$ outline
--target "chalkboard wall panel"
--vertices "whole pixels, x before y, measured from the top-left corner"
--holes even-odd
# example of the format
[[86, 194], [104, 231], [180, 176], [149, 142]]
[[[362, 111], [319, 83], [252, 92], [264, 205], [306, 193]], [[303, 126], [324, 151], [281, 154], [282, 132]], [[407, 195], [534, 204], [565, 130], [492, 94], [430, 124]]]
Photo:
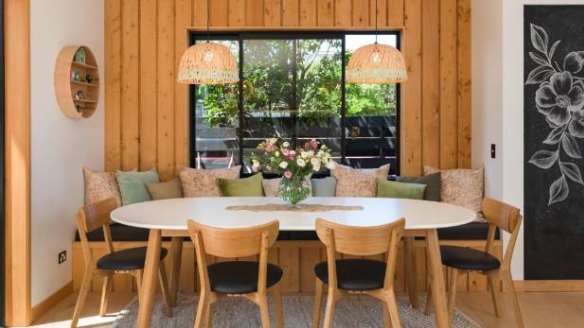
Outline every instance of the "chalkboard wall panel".
[[525, 7], [524, 88], [525, 164], [525, 279], [584, 279], [584, 184], [582, 179], [584, 144], [584, 6], [550, 6], [534, 5]]

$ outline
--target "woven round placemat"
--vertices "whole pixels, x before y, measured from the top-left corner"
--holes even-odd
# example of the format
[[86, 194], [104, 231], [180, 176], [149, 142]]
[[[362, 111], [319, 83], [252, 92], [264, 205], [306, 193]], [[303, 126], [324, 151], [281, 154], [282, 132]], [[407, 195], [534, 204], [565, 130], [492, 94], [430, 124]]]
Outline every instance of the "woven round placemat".
[[286, 204], [265, 204], [263, 205], [250, 205], [230, 206], [226, 207], [227, 210], [240, 211], [244, 210], [256, 212], [290, 211], [295, 212], [314, 212], [337, 211], [357, 211], [365, 209], [361, 206], [354, 206], [334, 205], [312, 204], [301, 204], [294, 206]]

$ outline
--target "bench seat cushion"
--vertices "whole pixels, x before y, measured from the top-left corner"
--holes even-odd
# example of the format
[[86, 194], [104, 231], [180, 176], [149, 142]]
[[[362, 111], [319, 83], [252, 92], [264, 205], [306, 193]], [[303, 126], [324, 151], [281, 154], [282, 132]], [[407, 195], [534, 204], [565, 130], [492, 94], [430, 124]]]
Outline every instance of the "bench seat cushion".
[[[484, 222], [472, 222], [461, 226], [442, 229], [438, 229], [439, 239], [444, 240], [485, 240], [488, 232], [488, 223]], [[114, 223], [110, 227], [112, 234], [113, 241], [147, 241], [149, 232], [147, 229], [137, 228]], [[318, 240], [315, 231], [279, 231], [278, 240]], [[97, 229], [87, 235], [89, 241], [103, 241], [103, 229]], [[75, 241], [80, 240], [77, 232]], [[499, 238], [498, 231], [496, 238]], [[185, 240], [190, 240], [186, 236]]]

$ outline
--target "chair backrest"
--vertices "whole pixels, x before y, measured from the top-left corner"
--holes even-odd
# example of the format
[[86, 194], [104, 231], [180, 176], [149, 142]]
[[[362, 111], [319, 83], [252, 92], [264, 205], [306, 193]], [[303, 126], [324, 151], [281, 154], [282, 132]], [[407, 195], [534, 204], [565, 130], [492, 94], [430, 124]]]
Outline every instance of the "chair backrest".
[[486, 252], [491, 252], [494, 243], [497, 227], [511, 234], [507, 247], [505, 251], [502, 266], [503, 269], [509, 269], [514, 248], [520, 229], [522, 218], [519, 209], [508, 204], [489, 198], [485, 198], [482, 203], [482, 210], [486, 220], [490, 223], [489, 230], [487, 237]]
[[337, 252], [350, 255], [367, 256], [387, 253], [386, 269], [384, 285], [384, 288], [389, 288], [393, 286], [397, 256], [397, 248], [405, 227], [405, 219], [402, 218], [392, 223], [380, 226], [366, 227], [356, 227], [343, 225], [321, 219], [316, 219], [316, 230], [320, 240], [324, 243], [327, 249], [327, 261], [329, 286], [337, 287], [336, 264]]
[[[401, 219], [395, 222], [388, 224], [379, 226], [363, 227], [348, 226], [324, 220], [320, 218], [316, 220], [316, 230], [320, 240], [327, 246], [333, 246], [333, 249], [337, 252], [350, 255], [363, 256], [377, 255], [388, 252], [392, 238], [392, 233], [403, 233], [403, 229], [405, 225], [405, 220]], [[327, 234], [332, 234], [332, 240], [327, 235]]]
[[99, 228], [102, 228], [107, 249], [109, 253], [113, 252], [113, 244], [111, 236], [111, 232], [109, 227], [111, 210], [112, 211], [117, 208], [117, 201], [113, 198], [109, 198], [104, 200], [89, 204], [79, 209], [76, 219], [76, 222], [82, 246], [84, 256], [86, 264], [93, 263], [87, 237], [87, 233], [91, 232]]
[[188, 223], [188, 230], [195, 247], [201, 290], [210, 291], [210, 286], [207, 268], [207, 262], [206, 255], [228, 258], [247, 257], [259, 254], [259, 263], [258, 292], [264, 291], [266, 287], [268, 250], [276, 241], [279, 230], [279, 222], [276, 220], [264, 224], [251, 227], [232, 229], [214, 228], [189, 220]]

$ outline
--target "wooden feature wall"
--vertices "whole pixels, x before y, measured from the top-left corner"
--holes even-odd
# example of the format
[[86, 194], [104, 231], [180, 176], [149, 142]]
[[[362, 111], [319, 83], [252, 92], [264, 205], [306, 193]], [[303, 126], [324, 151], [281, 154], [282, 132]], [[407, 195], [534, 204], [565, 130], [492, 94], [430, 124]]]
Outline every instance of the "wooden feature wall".
[[[402, 31], [402, 48], [408, 64], [409, 80], [401, 85], [401, 174], [421, 174], [424, 165], [446, 168], [469, 167], [471, 160], [470, 37], [470, 0], [378, 0], [378, 9], [375, 13], [375, 0], [210, 0], [211, 24], [213, 30], [373, 30], [376, 14], [380, 28]], [[207, 0], [105, 0], [105, 98], [106, 134], [105, 147], [106, 169], [145, 169], [158, 168], [164, 178], [172, 177], [176, 164], [189, 164], [188, 134], [188, 110], [187, 87], [176, 82], [176, 73], [180, 57], [188, 45], [188, 28], [203, 29], [206, 23]]]
[[27, 326], [31, 321], [31, 262], [30, 205], [30, 112], [31, 108], [30, 97], [30, 0], [4, 0], [4, 6], [5, 92], [5, 127], [4, 131], [5, 173], [5, 251], [4, 255], [5, 291], [5, 325], [10, 326]]
[[[313, 294], [315, 283], [314, 267], [318, 262], [326, 260], [326, 249], [320, 241], [278, 241], [269, 252], [269, 261], [280, 266], [285, 271], [280, 285], [283, 292], [290, 294]], [[180, 290], [186, 292], [197, 291], [198, 279], [196, 275], [194, 245], [189, 241], [185, 241], [182, 256], [182, 261], [179, 285]], [[426, 291], [428, 283], [427, 270], [427, 261], [424, 241], [415, 241], [415, 248], [417, 283], [419, 292]], [[476, 272], [464, 273], [459, 277], [457, 289], [461, 291], [487, 291], [487, 277]], [[80, 242], [74, 242], [72, 249], [73, 277], [74, 289], [79, 291], [84, 271], [84, 265], [82, 251]], [[407, 275], [404, 265], [404, 249], [400, 245], [396, 271], [395, 284], [396, 291], [400, 292], [405, 290]], [[113, 281], [113, 291], [130, 291], [135, 290], [135, 286], [130, 275], [116, 275]], [[475, 240], [467, 240], [463, 241], [442, 241], [440, 245], [452, 245], [470, 247], [484, 251], [485, 241]], [[94, 258], [104, 255], [107, 251], [103, 242], [90, 242], [91, 250]], [[114, 244], [114, 249], [119, 250], [127, 248], [145, 246], [147, 242], [120, 242]], [[492, 253], [502, 259], [502, 246], [501, 241], [496, 241]], [[100, 292], [102, 285], [102, 279], [97, 279], [93, 282], [92, 290]], [[221, 259], [209, 257], [209, 265]], [[376, 256], [372, 258], [383, 260], [383, 256]], [[170, 264], [166, 262], [165, 268], [170, 268]], [[169, 247], [170, 243], [163, 243], [165, 247]], [[445, 269], [445, 278], [449, 278]], [[168, 261], [169, 256], [164, 261]]]

